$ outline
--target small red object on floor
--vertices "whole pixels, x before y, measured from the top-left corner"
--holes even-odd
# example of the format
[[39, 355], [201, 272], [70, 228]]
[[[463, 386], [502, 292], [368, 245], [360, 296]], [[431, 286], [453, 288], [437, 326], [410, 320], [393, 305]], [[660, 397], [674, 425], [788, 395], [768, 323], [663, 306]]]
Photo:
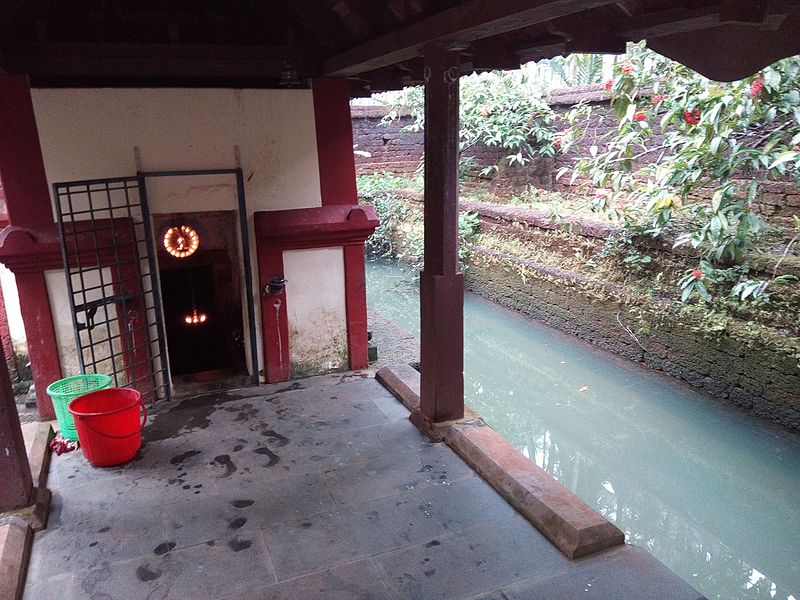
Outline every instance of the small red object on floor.
[[49, 446], [52, 452], [59, 456], [64, 453], [72, 452], [79, 447], [79, 442], [68, 440], [59, 435], [57, 435], [52, 441], [51, 439]]

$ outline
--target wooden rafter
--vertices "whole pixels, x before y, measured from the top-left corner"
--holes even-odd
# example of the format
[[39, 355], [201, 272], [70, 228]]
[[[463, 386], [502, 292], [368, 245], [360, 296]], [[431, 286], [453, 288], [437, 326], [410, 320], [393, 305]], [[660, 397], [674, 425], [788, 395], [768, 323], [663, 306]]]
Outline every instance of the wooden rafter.
[[332, 57], [323, 64], [324, 74], [331, 76], [352, 76], [419, 56], [426, 45], [434, 43], [466, 43], [545, 22], [583, 10], [588, 10], [615, 3], [615, 0], [586, 0], [579, 2], [564, 0], [539, 0], [535, 2], [518, 0], [471, 0], [466, 3], [444, 11]]
[[319, 68], [319, 51], [313, 48], [293, 47], [246, 47], [211, 45], [53, 43], [18, 43], [7, 45], [3, 54], [2, 66], [8, 72], [29, 74], [34, 77], [80, 77], [111, 78], [125, 77], [146, 78], [278, 78], [288, 59], [305, 77], [317, 76]]

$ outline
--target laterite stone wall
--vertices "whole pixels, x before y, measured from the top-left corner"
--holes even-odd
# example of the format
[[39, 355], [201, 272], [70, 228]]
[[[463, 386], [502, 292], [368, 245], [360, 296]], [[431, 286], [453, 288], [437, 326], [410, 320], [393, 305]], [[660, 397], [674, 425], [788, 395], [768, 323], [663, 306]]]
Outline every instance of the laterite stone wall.
[[[566, 333], [574, 335], [602, 349], [666, 373], [704, 391], [715, 398], [730, 401], [759, 415], [776, 420], [791, 428], [800, 428], [800, 367], [796, 358], [779, 352], [756, 339], [749, 340], [750, 346], [729, 336], [702, 336], [686, 322], [676, 318], [660, 323], [654, 323], [647, 334], [637, 334], [638, 343], [622, 325], [635, 331], [639, 325], [629, 318], [629, 306], [615, 298], [613, 292], [602, 285], [593, 286], [573, 280], [566, 274], [539, 273], [520, 259], [477, 248], [465, 276], [470, 291]], [[653, 306], [655, 322], [658, 308]]]

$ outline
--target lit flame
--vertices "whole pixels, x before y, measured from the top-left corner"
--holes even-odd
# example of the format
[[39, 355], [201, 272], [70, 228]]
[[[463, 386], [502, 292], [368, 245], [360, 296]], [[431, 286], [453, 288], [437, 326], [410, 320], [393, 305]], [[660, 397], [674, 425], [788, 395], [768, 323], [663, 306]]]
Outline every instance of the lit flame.
[[173, 256], [177, 258], [184, 258], [193, 254], [199, 248], [199, 235], [196, 230], [189, 226], [185, 225], [180, 225], [168, 229], [165, 234], [163, 242], [164, 248]]
[[200, 313], [194, 308], [191, 315], [187, 315], [184, 320], [187, 324], [192, 325], [201, 324], [207, 321], [207, 315], [204, 313]]

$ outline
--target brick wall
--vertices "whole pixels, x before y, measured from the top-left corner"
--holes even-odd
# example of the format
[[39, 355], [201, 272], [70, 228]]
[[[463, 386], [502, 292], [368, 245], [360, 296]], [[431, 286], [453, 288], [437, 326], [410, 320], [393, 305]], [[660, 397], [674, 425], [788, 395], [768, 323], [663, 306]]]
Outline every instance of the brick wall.
[[[489, 182], [489, 191], [501, 197], [510, 195], [531, 186], [567, 192], [573, 191], [583, 182], [579, 179], [572, 184], [568, 175], [556, 181], [555, 176], [563, 167], [570, 167], [595, 144], [601, 146], [608, 135], [616, 126], [616, 120], [602, 88], [597, 86], [584, 86], [570, 90], [556, 90], [551, 97], [551, 106], [560, 119], [577, 102], [583, 100], [593, 103], [593, 118], [581, 125], [587, 134], [569, 154], [559, 154], [554, 158], [538, 158], [525, 167], [507, 167], [497, 176], [486, 179], [479, 177], [484, 167], [499, 163], [504, 154], [499, 148], [478, 146], [465, 153], [477, 159], [466, 183]], [[379, 124], [388, 111], [383, 105], [352, 108], [354, 140], [358, 150], [369, 152], [371, 157], [356, 156], [357, 174], [370, 174], [384, 171], [409, 176], [414, 174], [423, 159], [424, 145], [422, 132], [413, 133], [402, 130], [414, 120], [406, 114], [388, 125]], [[761, 195], [754, 204], [755, 209], [765, 217], [788, 217], [800, 214], [800, 189], [788, 182], [765, 182]], [[642, 167], [660, 155], [654, 151], [637, 162]], [[656, 135], [653, 140], [657, 146], [661, 136]]]

